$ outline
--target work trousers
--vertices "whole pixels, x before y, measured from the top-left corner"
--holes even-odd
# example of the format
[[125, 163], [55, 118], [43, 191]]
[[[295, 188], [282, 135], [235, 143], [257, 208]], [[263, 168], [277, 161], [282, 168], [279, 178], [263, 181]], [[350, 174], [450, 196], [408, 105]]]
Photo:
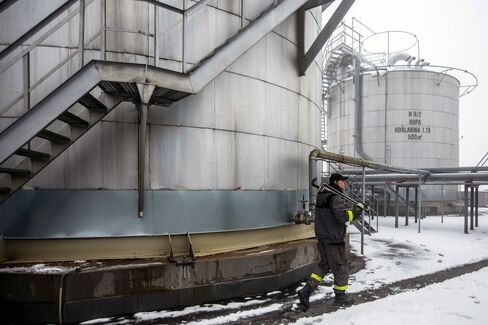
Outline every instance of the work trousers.
[[325, 277], [330, 272], [332, 272], [334, 276], [334, 290], [343, 292], [347, 290], [348, 283], [349, 269], [345, 244], [327, 244], [319, 239], [318, 242], [318, 246], [321, 260], [314, 273], [321, 278]]

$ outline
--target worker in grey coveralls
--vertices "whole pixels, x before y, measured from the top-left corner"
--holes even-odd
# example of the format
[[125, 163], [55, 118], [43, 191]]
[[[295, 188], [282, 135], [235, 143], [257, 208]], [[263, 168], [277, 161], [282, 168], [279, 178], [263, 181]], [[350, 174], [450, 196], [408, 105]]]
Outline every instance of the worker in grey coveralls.
[[[309, 300], [310, 295], [322, 281], [323, 277], [331, 271], [334, 276], [334, 290], [335, 296], [333, 304], [337, 306], [349, 306], [354, 303], [354, 299], [346, 295], [348, 284], [349, 269], [345, 247], [346, 223], [354, 220], [360, 217], [365, 205], [361, 203], [357, 204], [352, 210], [346, 210], [344, 199], [339, 195], [325, 189], [321, 189], [318, 194], [315, 211], [315, 233], [318, 240], [318, 246], [321, 260], [315, 272], [311, 274], [304, 287], [298, 291], [299, 299], [304, 309], [308, 309], [310, 305]], [[346, 181], [348, 177], [335, 173], [330, 175], [329, 185], [338, 191], [343, 192], [347, 185]]]

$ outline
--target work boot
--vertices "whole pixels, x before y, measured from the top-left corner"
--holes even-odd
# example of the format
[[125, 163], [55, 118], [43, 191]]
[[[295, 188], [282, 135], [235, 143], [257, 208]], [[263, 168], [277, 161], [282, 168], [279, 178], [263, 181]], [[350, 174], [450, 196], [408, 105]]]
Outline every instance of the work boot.
[[354, 304], [354, 299], [346, 294], [345, 291], [333, 291], [335, 292], [335, 296], [333, 304], [334, 306], [343, 307], [348, 307]]
[[312, 278], [309, 278], [306, 283], [304, 287], [298, 291], [298, 297], [302, 306], [304, 310], [307, 310], [310, 306], [309, 298], [312, 293], [317, 287], [319, 283], [320, 282]]

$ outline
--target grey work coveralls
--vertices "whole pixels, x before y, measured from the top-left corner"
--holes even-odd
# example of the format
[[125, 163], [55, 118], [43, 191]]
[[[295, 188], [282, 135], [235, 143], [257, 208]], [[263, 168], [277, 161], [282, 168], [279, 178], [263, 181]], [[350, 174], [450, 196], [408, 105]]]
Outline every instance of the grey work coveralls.
[[318, 245], [321, 259], [316, 273], [311, 276], [320, 282], [323, 277], [331, 271], [334, 275], [334, 291], [346, 292], [348, 283], [349, 269], [345, 247], [346, 223], [353, 219], [353, 215], [352, 211], [346, 209], [344, 201], [340, 196], [331, 192], [326, 191], [318, 193], [315, 214], [315, 233], [318, 240]]

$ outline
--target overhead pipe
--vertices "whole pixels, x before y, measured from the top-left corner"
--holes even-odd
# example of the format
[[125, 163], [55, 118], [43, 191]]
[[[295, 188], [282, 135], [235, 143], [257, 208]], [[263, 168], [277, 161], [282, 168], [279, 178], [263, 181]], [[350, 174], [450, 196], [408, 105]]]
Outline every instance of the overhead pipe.
[[409, 169], [387, 165], [354, 157], [343, 155], [319, 149], [313, 149], [309, 155], [309, 211], [313, 211], [315, 207], [318, 190], [312, 185], [312, 181], [314, 178], [318, 178], [318, 173], [317, 162], [320, 160], [329, 160], [346, 164], [366, 167], [374, 169], [380, 169], [399, 173], [400, 172], [421, 175], [425, 175], [430, 172], [422, 170]]
[[[422, 175], [422, 183], [427, 183], [435, 181], [438, 182], [460, 181], [464, 182], [481, 181], [488, 181], [488, 173], [442, 173], [438, 174], [432, 173]], [[382, 174], [366, 175], [366, 182], [390, 182], [388, 181], [397, 182], [416, 182], [418, 178], [418, 173], [415, 174], [412, 173], [408, 174]], [[356, 180], [360, 179], [360, 175], [354, 175], [350, 177]]]

